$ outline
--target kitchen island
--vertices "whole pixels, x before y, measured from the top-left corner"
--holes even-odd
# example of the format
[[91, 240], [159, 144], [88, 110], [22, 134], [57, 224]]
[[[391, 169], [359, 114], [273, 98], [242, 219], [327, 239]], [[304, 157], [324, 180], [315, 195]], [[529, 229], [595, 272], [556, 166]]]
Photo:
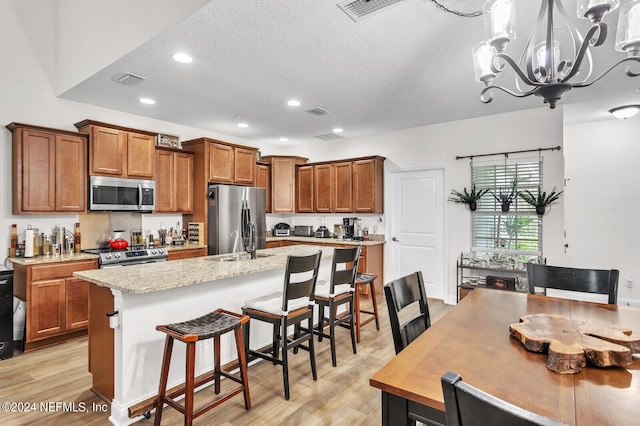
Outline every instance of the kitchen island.
[[[156, 325], [179, 322], [195, 318], [219, 308], [240, 312], [246, 300], [282, 290], [287, 255], [307, 255], [322, 250], [319, 279], [329, 280], [333, 248], [304, 245], [286, 247], [258, 250], [256, 259], [248, 259], [248, 255], [242, 253], [239, 260], [232, 259], [233, 255], [220, 255], [117, 268], [77, 272], [73, 276], [90, 282], [89, 303], [89, 370], [93, 376], [93, 391], [111, 405], [110, 421], [117, 425], [125, 425], [144, 418], [140, 414], [149, 411], [157, 394], [165, 335], [155, 330]], [[196, 377], [209, 373], [213, 365], [213, 349], [211, 340], [197, 344]], [[184, 382], [185, 352], [178, 347], [174, 350], [168, 384], [169, 389]], [[255, 323], [251, 328], [251, 347], [261, 347], [271, 342], [272, 329], [266, 324]], [[223, 364], [233, 362], [236, 357], [233, 336], [223, 335], [221, 339], [221, 360]]]

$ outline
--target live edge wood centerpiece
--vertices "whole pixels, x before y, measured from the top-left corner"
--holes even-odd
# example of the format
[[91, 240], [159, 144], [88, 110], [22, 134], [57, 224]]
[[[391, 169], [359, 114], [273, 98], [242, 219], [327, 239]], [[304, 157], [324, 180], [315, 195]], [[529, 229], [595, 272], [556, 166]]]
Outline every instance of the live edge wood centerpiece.
[[559, 374], [574, 374], [580, 372], [587, 364], [599, 367], [616, 366], [624, 366], [632, 363], [632, 353], [640, 353], [640, 339], [631, 336], [632, 332], [628, 329], [612, 327], [606, 324], [583, 320], [570, 319], [562, 315], [554, 314], [537, 314], [521, 316], [520, 323], [510, 324], [510, 334], [521, 342], [527, 350], [533, 352], [548, 353], [547, 368]]

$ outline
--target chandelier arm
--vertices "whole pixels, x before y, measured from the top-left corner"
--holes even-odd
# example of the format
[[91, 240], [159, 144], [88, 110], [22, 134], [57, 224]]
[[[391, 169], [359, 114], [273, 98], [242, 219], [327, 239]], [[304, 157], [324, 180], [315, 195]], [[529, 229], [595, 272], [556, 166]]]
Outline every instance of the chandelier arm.
[[491, 93], [488, 94], [488, 97], [485, 96], [486, 93], [491, 91], [492, 89], [496, 89], [504, 92], [514, 97], [521, 98], [527, 97], [533, 94], [537, 89], [533, 89], [527, 92], [517, 93], [501, 86], [495, 85], [491, 85], [484, 88], [480, 93], [480, 98], [481, 102], [486, 103], [490, 103], [493, 99], [493, 94]]
[[[606, 24], [598, 23], [594, 23], [587, 32], [573, 63], [570, 72], [560, 81], [565, 82], [572, 78], [580, 71], [580, 67], [584, 58], [588, 51], [589, 47], [593, 46], [592, 39], [595, 33], [598, 32], [598, 40], [604, 34], [606, 38]], [[604, 32], [600, 29], [602, 24], [604, 27]]]
[[[499, 53], [495, 55], [494, 60], [497, 58], [504, 60], [508, 64], [509, 64], [514, 71], [521, 80], [526, 84], [530, 86], [542, 86], [543, 84], [537, 81], [533, 81], [530, 77], [526, 75], [518, 65], [508, 54], [504, 53]], [[497, 71], [502, 71], [505, 67], [504, 65], [499, 68], [500, 69], [496, 68]], [[492, 68], [493, 70], [493, 63]]]
[[[608, 73], [621, 64], [625, 62], [631, 61], [640, 63], [640, 57], [633, 56], [624, 58], [612, 66], [594, 80], [588, 83], [579, 83], [571, 86], [581, 88], [586, 87], [590, 86], [598, 81], [608, 74]], [[640, 76], [640, 72], [638, 73], [632, 72], [628, 66], [625, 71], [626, 75], [630, 77], [635, 77]]]

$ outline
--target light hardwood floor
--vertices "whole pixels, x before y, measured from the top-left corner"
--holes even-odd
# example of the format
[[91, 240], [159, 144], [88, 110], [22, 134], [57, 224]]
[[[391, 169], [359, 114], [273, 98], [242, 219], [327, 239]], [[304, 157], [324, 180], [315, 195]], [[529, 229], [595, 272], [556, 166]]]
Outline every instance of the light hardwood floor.
[[[348, 330], [339, 329], [337, 347], [338, 367], [332, 367], [328, 339], [316, 344], [316, 356], [318, 380], [314, 382], [311, 376], [308, 353], [304, 351], [290, 357], [291, 400], [284, 400], [281, 367], [263, 361], [248, 368], [252, 408], [246, 412], [241, 394], [195, 420], [195, 425], [363, 425], [380, 424], [381, 412], [380, 391], [369, 386], [369, 378], [395, 355], [384, 297], [377, 298], [381, 316], [381, 331], [376, 331], [374, 322], [363, 327], [357, 355], [352, 353]], [[11, 403], [18, 409], [17, 404], [26, 404], [35, 411], [18, 413], [5, 411], [6, 404], [0, 412], [0, 425], [108, 425], [109, 408], [90, 391], [91, 377], [87, 370], [87, 338], [81, 338], [0, 361], [0, 403]], [[433, 323], [451, 308], [438, 300], [429, 299], [429, 307]], [[182, 415], [170, 408], [164, 408], [162, 425], [182, 425]], [[213, 395], [211, 387], [196, 393], [195, 406], [199, 406]], [[152, 425], [152, 419], [135, 423], [142, 426]], [[226, 385], [236, 385], [223, 380], [223, 393]], [[363, 298], [363, 307], [371, 301]], [[98, 407], [104, 408], [108, 412], [99, 412]], [[182, 350], [179, 345], [173, 350]]]

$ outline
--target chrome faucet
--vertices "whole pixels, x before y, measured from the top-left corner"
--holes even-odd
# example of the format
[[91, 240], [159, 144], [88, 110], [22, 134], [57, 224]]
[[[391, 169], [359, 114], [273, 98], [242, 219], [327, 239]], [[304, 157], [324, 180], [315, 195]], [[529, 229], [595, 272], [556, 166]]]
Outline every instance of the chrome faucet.
[[256, 259], [256, 249], [257, 245], [256, 236], [255, 224], [252, 222], [248, 224], [249, 230], [249, 240], [248, 245], [246, 249], [247, 253], [249, 253], [251, 259]]

